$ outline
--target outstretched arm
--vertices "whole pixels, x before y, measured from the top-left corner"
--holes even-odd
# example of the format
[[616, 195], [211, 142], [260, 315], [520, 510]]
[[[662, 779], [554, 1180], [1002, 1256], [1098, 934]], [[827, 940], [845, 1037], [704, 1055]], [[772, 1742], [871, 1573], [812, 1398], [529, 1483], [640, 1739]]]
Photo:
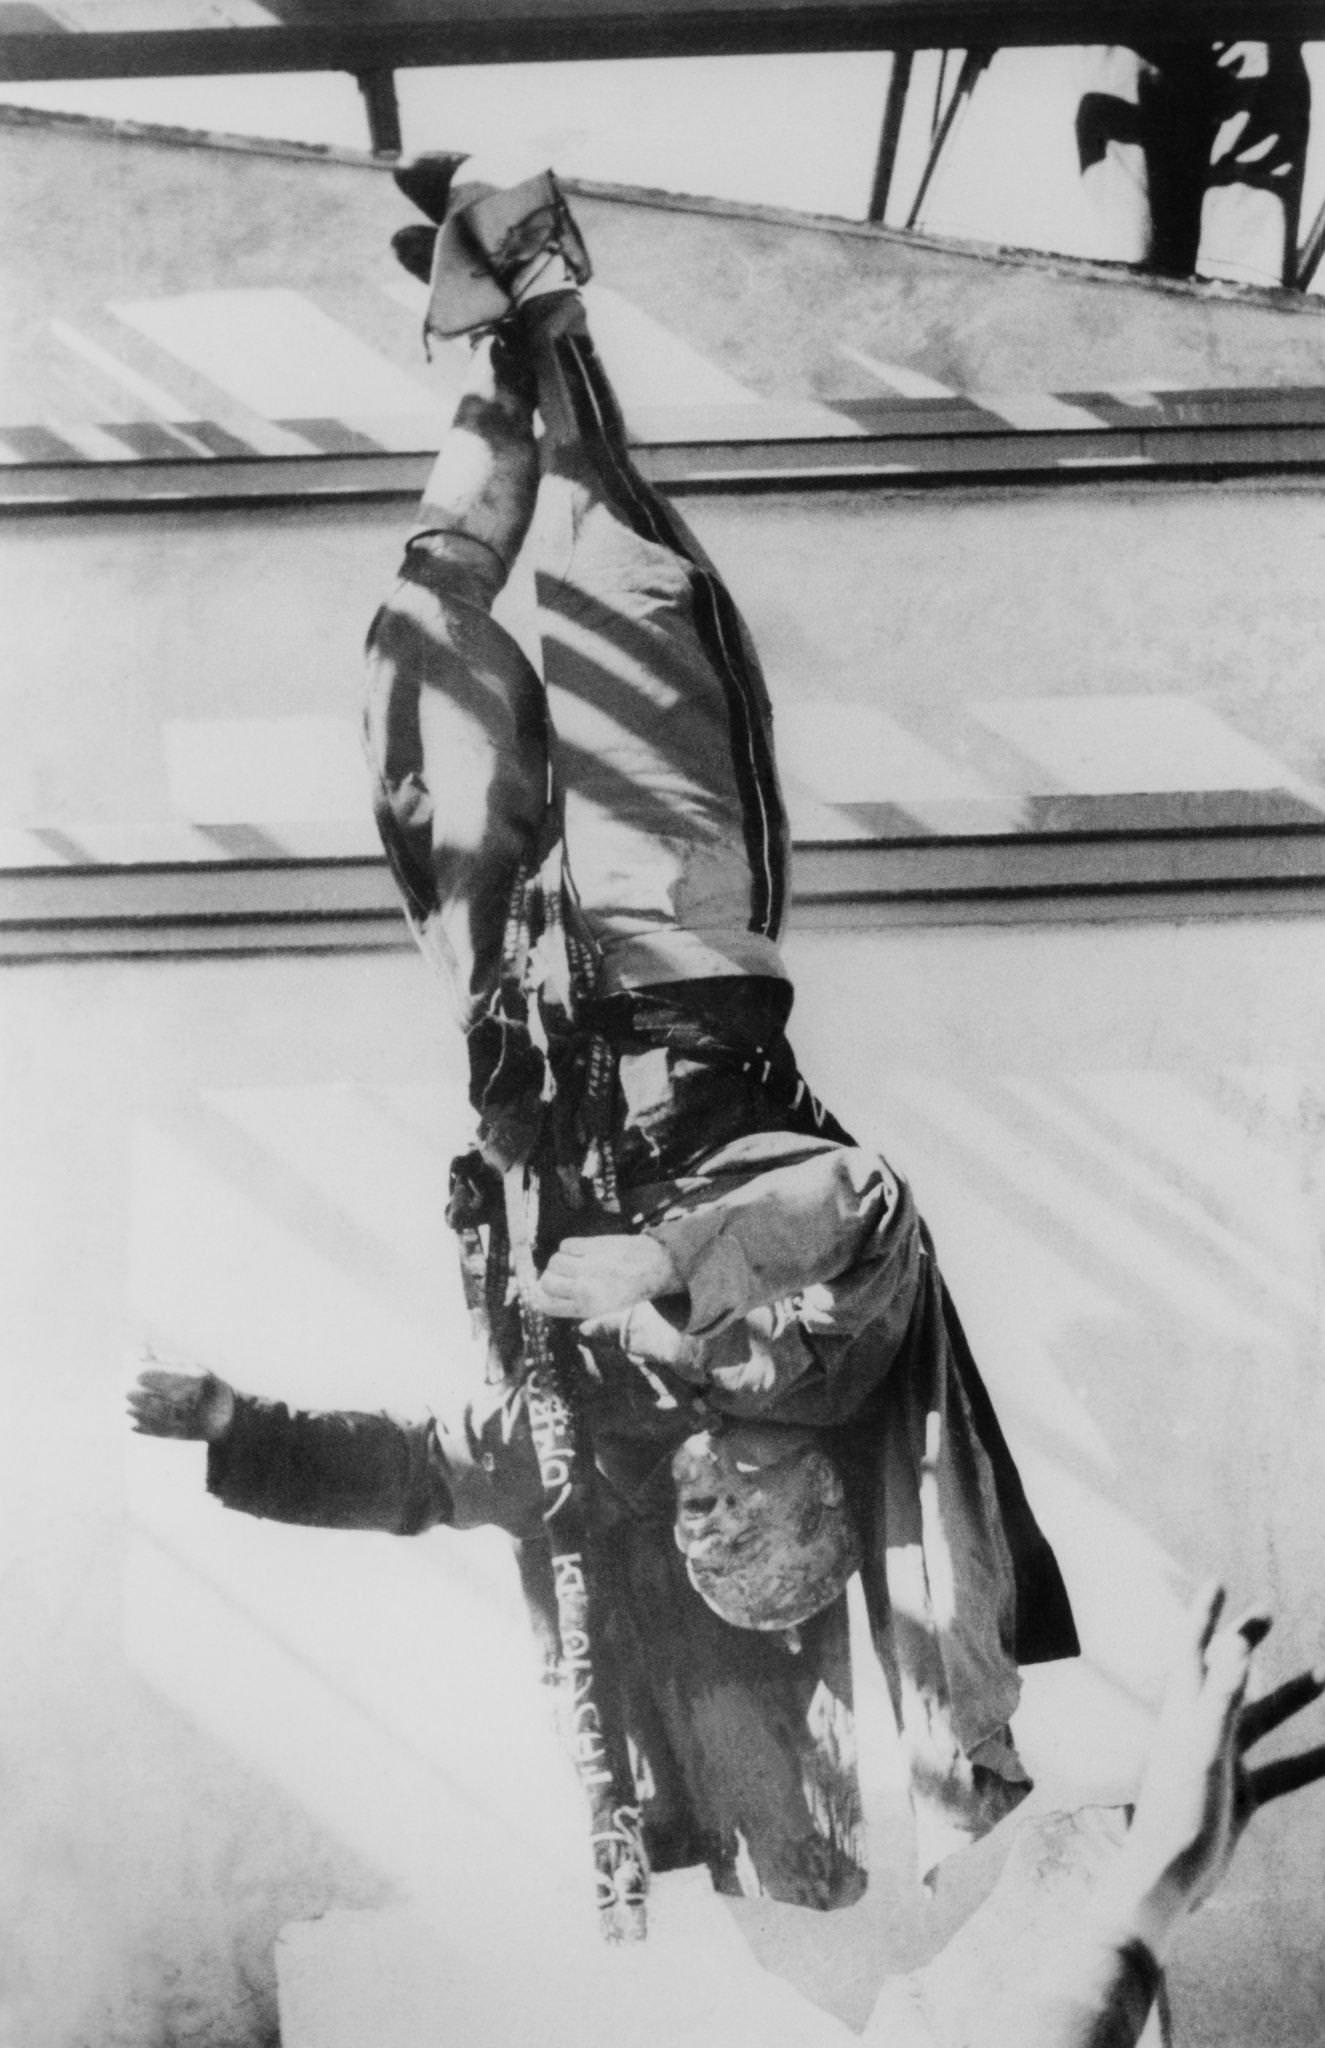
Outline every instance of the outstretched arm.
[[228, 1507], [262, 1517], [303, 1525], [415, 1534], [440, 1524], [464, 1528], [493, 1523], [519, 1535], [538, 1517], [538, 1476], [522, 1412], [468, 1412], [460, 1435], [443, 1435], [432, 1417], [408, 1424], [381, 1413], [291, 1411], [286, 1405], [241, 1394], [215, 1375], [163, 1367], [153, 1359], [127, 1396], [132, 1427], [140, 1434], [208, 1443], [207, 1488]]
[[432, 1422], [406, 1425], [383, 1414], [301, 1412], [239, 1393], [213, 1373], [186, 1372], [156, 1364], [144, 1370], [127, 1397], [132, 1426], [141, 1434], [208, 1443], [207, 1487], [227, 1506], [265, 1518], [320, 1527], [375, 1529], [408, 1535], [453, 1518], [446, 1466]]
[[1061, 1963], [1032, 2017], [1007, 2015], [990, 2048], [1015, 2041], [1018, 2048], [1132, 2048], [1141, 2033], [1162, 1963], [1184, 1918], [1211, 1895], [1225, 1875], [1240, 1835], [1255, 1811], [1269, 1800], [1325, 1777], [1325, 1744], [1280, 1761], [1254, 1766], [1245, 1761], [1249, 1747], [1325, 1693], [1325, 1672], [1304, 1671], [1250, 1705], [1244, 1703], [1252, 1655], [1271, 1627], [1268, 1615], [1252, 1611], [1220, 1630], [1224, 1591], [1213, 1584], [1200, 1593], [1187, 1616], [1184, 1638], [1162, 1709], [1132, 1827], [1101, 1901], [1094, 1934]]

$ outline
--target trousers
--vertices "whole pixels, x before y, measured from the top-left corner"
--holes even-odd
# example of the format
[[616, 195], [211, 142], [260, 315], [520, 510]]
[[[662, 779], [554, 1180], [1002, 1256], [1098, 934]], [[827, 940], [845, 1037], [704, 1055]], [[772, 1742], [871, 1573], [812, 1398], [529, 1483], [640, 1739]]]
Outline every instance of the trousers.
[[769, 698], [750, 636], [725, 584], [676, 513], [639, 473], [577, 295], [536, 303], [528, 340], [543, 423], [533, 533], [542, 678], [492, 611], [508, 565], [474, 538], [424, 529], [411, 540], [396, 588], [369, 630], [366, 725], [379, 829], [419, 942], [443, 972], [464, 1030], [490, 1005], [499, 976], [505, 918], [514, 876], [559, 842], [566, 918], [590, 948], [597, 996], [713, 977], [786, 978], [778, 946], [788, 892], [788, 829], [774, 761]]

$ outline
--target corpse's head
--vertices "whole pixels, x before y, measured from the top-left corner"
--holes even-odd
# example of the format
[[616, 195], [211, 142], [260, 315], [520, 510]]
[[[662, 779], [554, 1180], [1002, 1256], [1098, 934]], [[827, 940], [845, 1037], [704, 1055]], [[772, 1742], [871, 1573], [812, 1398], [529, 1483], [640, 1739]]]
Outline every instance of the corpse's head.
[[762, 1631], [791, 1630], [835, 1601], [860, 1561], [859, 1542], [846, 1506], [841, 1476], [811, 1431], [767, 1425], [743, 1425], [690, 1437], [674, 1455], [672, 1467], [678, 1497], [674, 1537], [685, 1558], [689, 1579], [706, 1604], [730, 1625]]

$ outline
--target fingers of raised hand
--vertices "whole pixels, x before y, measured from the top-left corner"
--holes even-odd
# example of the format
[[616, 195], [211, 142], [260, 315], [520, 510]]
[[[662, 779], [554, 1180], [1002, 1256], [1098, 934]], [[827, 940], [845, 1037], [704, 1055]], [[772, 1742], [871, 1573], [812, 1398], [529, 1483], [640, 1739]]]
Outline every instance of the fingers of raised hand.
[[[1325, 1668], [1297, 1673], [1258, 1700], [1243, 1706], [1238, 1723], [1238, 1748], [1243, 1752], [1325, 1694]], [[1315, 1782], [1325, 1777], [1325, 1743], [1303, 1752], [1244, 1769], [1245, 1790], [1251, 1806], [1256, 1807]]]
[[1257, 1700], [1244, 1705], [1239, 1719], [1238, 1740], [1239, 1749], [1244, 1751], [1306, 1707], [1325, 1694], [1325, 1671], [1307, 1670], [1287, 1680]]
[[1196, 1726], [1204, 1731], [1205, 1740], [1220, 1748], [1233, 1733], [1248, 1681], [1253, 1650], [1270, 1625], [1267, 1617], [1249, 1613], [1234, 1624], [1219, 1629], [1208, 1637], [1203, 1655], [1203, 1673], [1197, 1698], [1193, 1704]]
[[1226, 1590], [1222, 1583], [1212, 1579], [1199, 1587], [1187, 1611], [1186, 1630], [1192, 1645], [1202, 1657], [1209, 1648], [1217, 1630], [1226, 1602]]
[[1219, 1581], [1211, 1579], [1198, 1588], [1183, 1617], [1177, 1650], [1170, 1668], [1165, 1696], [1165, 1709], [1168, 1716], [1186, 1712], [1202, 1694], [1206, 1679], [1207, 1655], [1215, 1638], [1226, 1600], [1225, 1588]]
[[1325, 1778], [1325, 1743], [1295, 1756], [1277, 1760], [1247, 1771], [1245, 1775], [1247, 1791], [1253, 1806], [1259, 1807], [1278, 1797]]
[[1209, 1640], [1205, 1651], [1206, 1691], [1225, 1697], [1239, 1695], [1246, 1684], [1254, 1652], [1266, 1638], [1272, 1626], [1272, 1618], [1262, 1607], [1247, 1608], [1233, 1621], [1218, 1629]]

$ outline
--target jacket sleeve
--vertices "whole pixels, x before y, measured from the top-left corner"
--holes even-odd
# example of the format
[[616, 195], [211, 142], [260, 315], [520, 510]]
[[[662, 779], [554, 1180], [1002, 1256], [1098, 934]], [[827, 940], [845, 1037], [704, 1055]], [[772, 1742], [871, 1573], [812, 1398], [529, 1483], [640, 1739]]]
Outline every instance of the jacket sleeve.
[[876, 1320], [884, 1304], [911, 1307], [921, 1255], [916, 1213], [909, 1192], [880, 1157], [856, 1148], [828, 1147], [795, 1162], [759, 1173], [742, 1185], [684, 1209], [679, 1205], [645, 1228], [672, 1256], [687, 1293], [674, 1318], [692, 1336], [711, 1337], [752, 1311], [798, 1296], [797, 1315], [807, 1328], [829, 1335], [851, 1335]]
[[240, 1395], [227, 1437], [209, 1447], [207, 1485], [226, 1506], [254, 1515], [296, 1524], [412, 1535], [441, 1524], [461, 1528], [491, 1523], [523, 1535], [537, 1514], [538, 1478], [522, 1414], [467, 1410], [462, 1431], [453, 1436], [442, 1431], [433, 1417], [407, 1424], [380, 1413], [292, 1411], [283, 1404]]

